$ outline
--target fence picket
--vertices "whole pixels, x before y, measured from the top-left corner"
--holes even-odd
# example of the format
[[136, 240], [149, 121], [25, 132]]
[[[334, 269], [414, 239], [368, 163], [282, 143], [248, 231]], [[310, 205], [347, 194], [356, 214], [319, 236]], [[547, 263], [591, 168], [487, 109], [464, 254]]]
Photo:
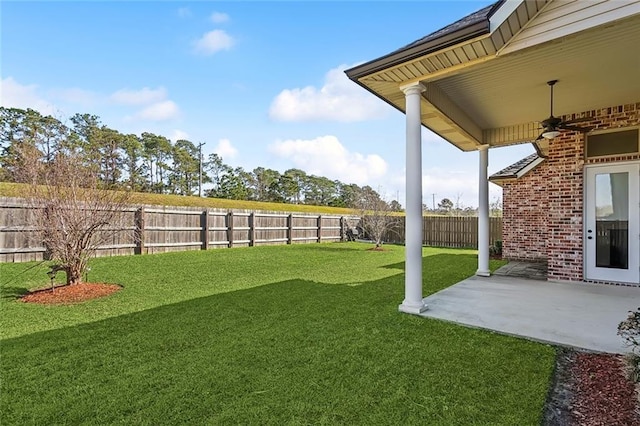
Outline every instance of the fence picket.
[[[148, 254], [169, 251], [222, 248], [227, 247], [278, 244], [308, 243], [345, 240], [345, 228], [357, 226], [359, 219], [355, 216], [340, 217], [294, 213], [232, 211], [224, 210], [169, 207], [165, 208], [142, 206], [136, 209], [127, 208], [123, 213], [130, 215], [129, 224], [124, 227], [106, 244], [98, 249], [97, 256]], [[46, 250], [37, 239], [37, 231], [30, 220], [32, 213], [27, 203], [19, 199], [0, 197], [0, 262], [13, 262], [43, 260], [46, 256]], [[465, 248], [477, 248], [478, 221], [476, 217], [451, 217], [425, 216], [423, 220], [423, 244], [429, 246]], [[402, 220], [389, 231], [384, 241], [394, 243], [404, 243], [404, 224]], [[502, 239], [502, 218], [490, 218], [490, 244]]]

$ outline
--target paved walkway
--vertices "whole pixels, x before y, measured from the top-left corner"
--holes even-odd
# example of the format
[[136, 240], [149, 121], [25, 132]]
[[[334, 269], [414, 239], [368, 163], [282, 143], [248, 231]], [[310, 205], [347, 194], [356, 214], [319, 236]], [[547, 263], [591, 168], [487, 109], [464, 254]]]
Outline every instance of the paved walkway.
[[424, 299], [429, 308], [420, 316], [440, 319], [549, 343], [586, 349], [599, 352], [622, 353], [630, 352], [621, 337], [617, 335], [617, 325], [628, 316], [628, 311], [635, 310], [640, 306], [640, 288], [599, 284], [550, 282], [510, 276], [495, 276], [488, 277], [472, 277]]
[[509, 263], [503, 266], [494, 272], [494, 275], [527, 278], [539, 280], [547, 280], [547, 264], [540, 262], [535, 263], [531, 262], [511, 261]]

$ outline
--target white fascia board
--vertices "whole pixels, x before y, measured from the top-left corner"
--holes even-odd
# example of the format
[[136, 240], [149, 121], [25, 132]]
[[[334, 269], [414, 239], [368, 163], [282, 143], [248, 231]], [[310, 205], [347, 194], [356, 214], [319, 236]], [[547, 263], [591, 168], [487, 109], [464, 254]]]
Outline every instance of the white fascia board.
[[516, 178], [520, 178], [525, 175], [536, 167], [546, 159], [542, 157], [539, 157], [528, 165], [516, 173]]
[[504, 23], [509, 17], [525, 0], [506, 0], [499, 8], [490, 18], [490, 33], [492, 33]]

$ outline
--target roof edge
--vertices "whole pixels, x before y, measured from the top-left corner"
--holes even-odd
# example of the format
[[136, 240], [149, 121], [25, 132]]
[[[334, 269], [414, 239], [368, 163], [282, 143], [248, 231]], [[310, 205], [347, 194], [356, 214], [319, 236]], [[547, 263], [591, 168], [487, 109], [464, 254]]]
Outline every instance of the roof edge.
[[355, 81], [360, 78], [374, 73], [403, 63], [434, 52], [490, 33], [489, 29], [490, 25], [488, 20], [476, 23], [435, 39], [397, 51], [391, 53], [352, 68], [345, 70], [345, 72], [350, 79]]
[[546, 160], [546, 158], [540, 156], [536, 153], [534, 153], [499, 171], [490, 176], [488, 180], [494, 183], [498, 184], [501, 182], [509, 180], [516, 180], [524, 176], [534, 169], [540, 164]]
[[405, 47], [360, 65], [351, 68], [345, 71], [348, 77], [354, 81], [359, 78], [400, 64], [451, 46], [471, 40], [480, 36], [491, 34], [491, 19], [498, 9], [504, 5], [507, 0], [499, 0], [494, 3], [481, 21], [470, 24], [451, 32], [446, 32], [442, 35], [433, 39], [427, 40], [421, 43], [412, 43]]

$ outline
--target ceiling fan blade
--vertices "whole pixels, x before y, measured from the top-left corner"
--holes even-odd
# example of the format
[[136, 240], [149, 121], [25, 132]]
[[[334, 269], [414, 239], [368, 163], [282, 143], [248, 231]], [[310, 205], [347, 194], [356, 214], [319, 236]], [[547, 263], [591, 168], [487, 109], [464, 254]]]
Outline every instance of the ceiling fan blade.
[[563, 124], [559, 126], [561, 129], [585, 133], [589, 132], [595, 128], [595, 126], [581, 127]]

